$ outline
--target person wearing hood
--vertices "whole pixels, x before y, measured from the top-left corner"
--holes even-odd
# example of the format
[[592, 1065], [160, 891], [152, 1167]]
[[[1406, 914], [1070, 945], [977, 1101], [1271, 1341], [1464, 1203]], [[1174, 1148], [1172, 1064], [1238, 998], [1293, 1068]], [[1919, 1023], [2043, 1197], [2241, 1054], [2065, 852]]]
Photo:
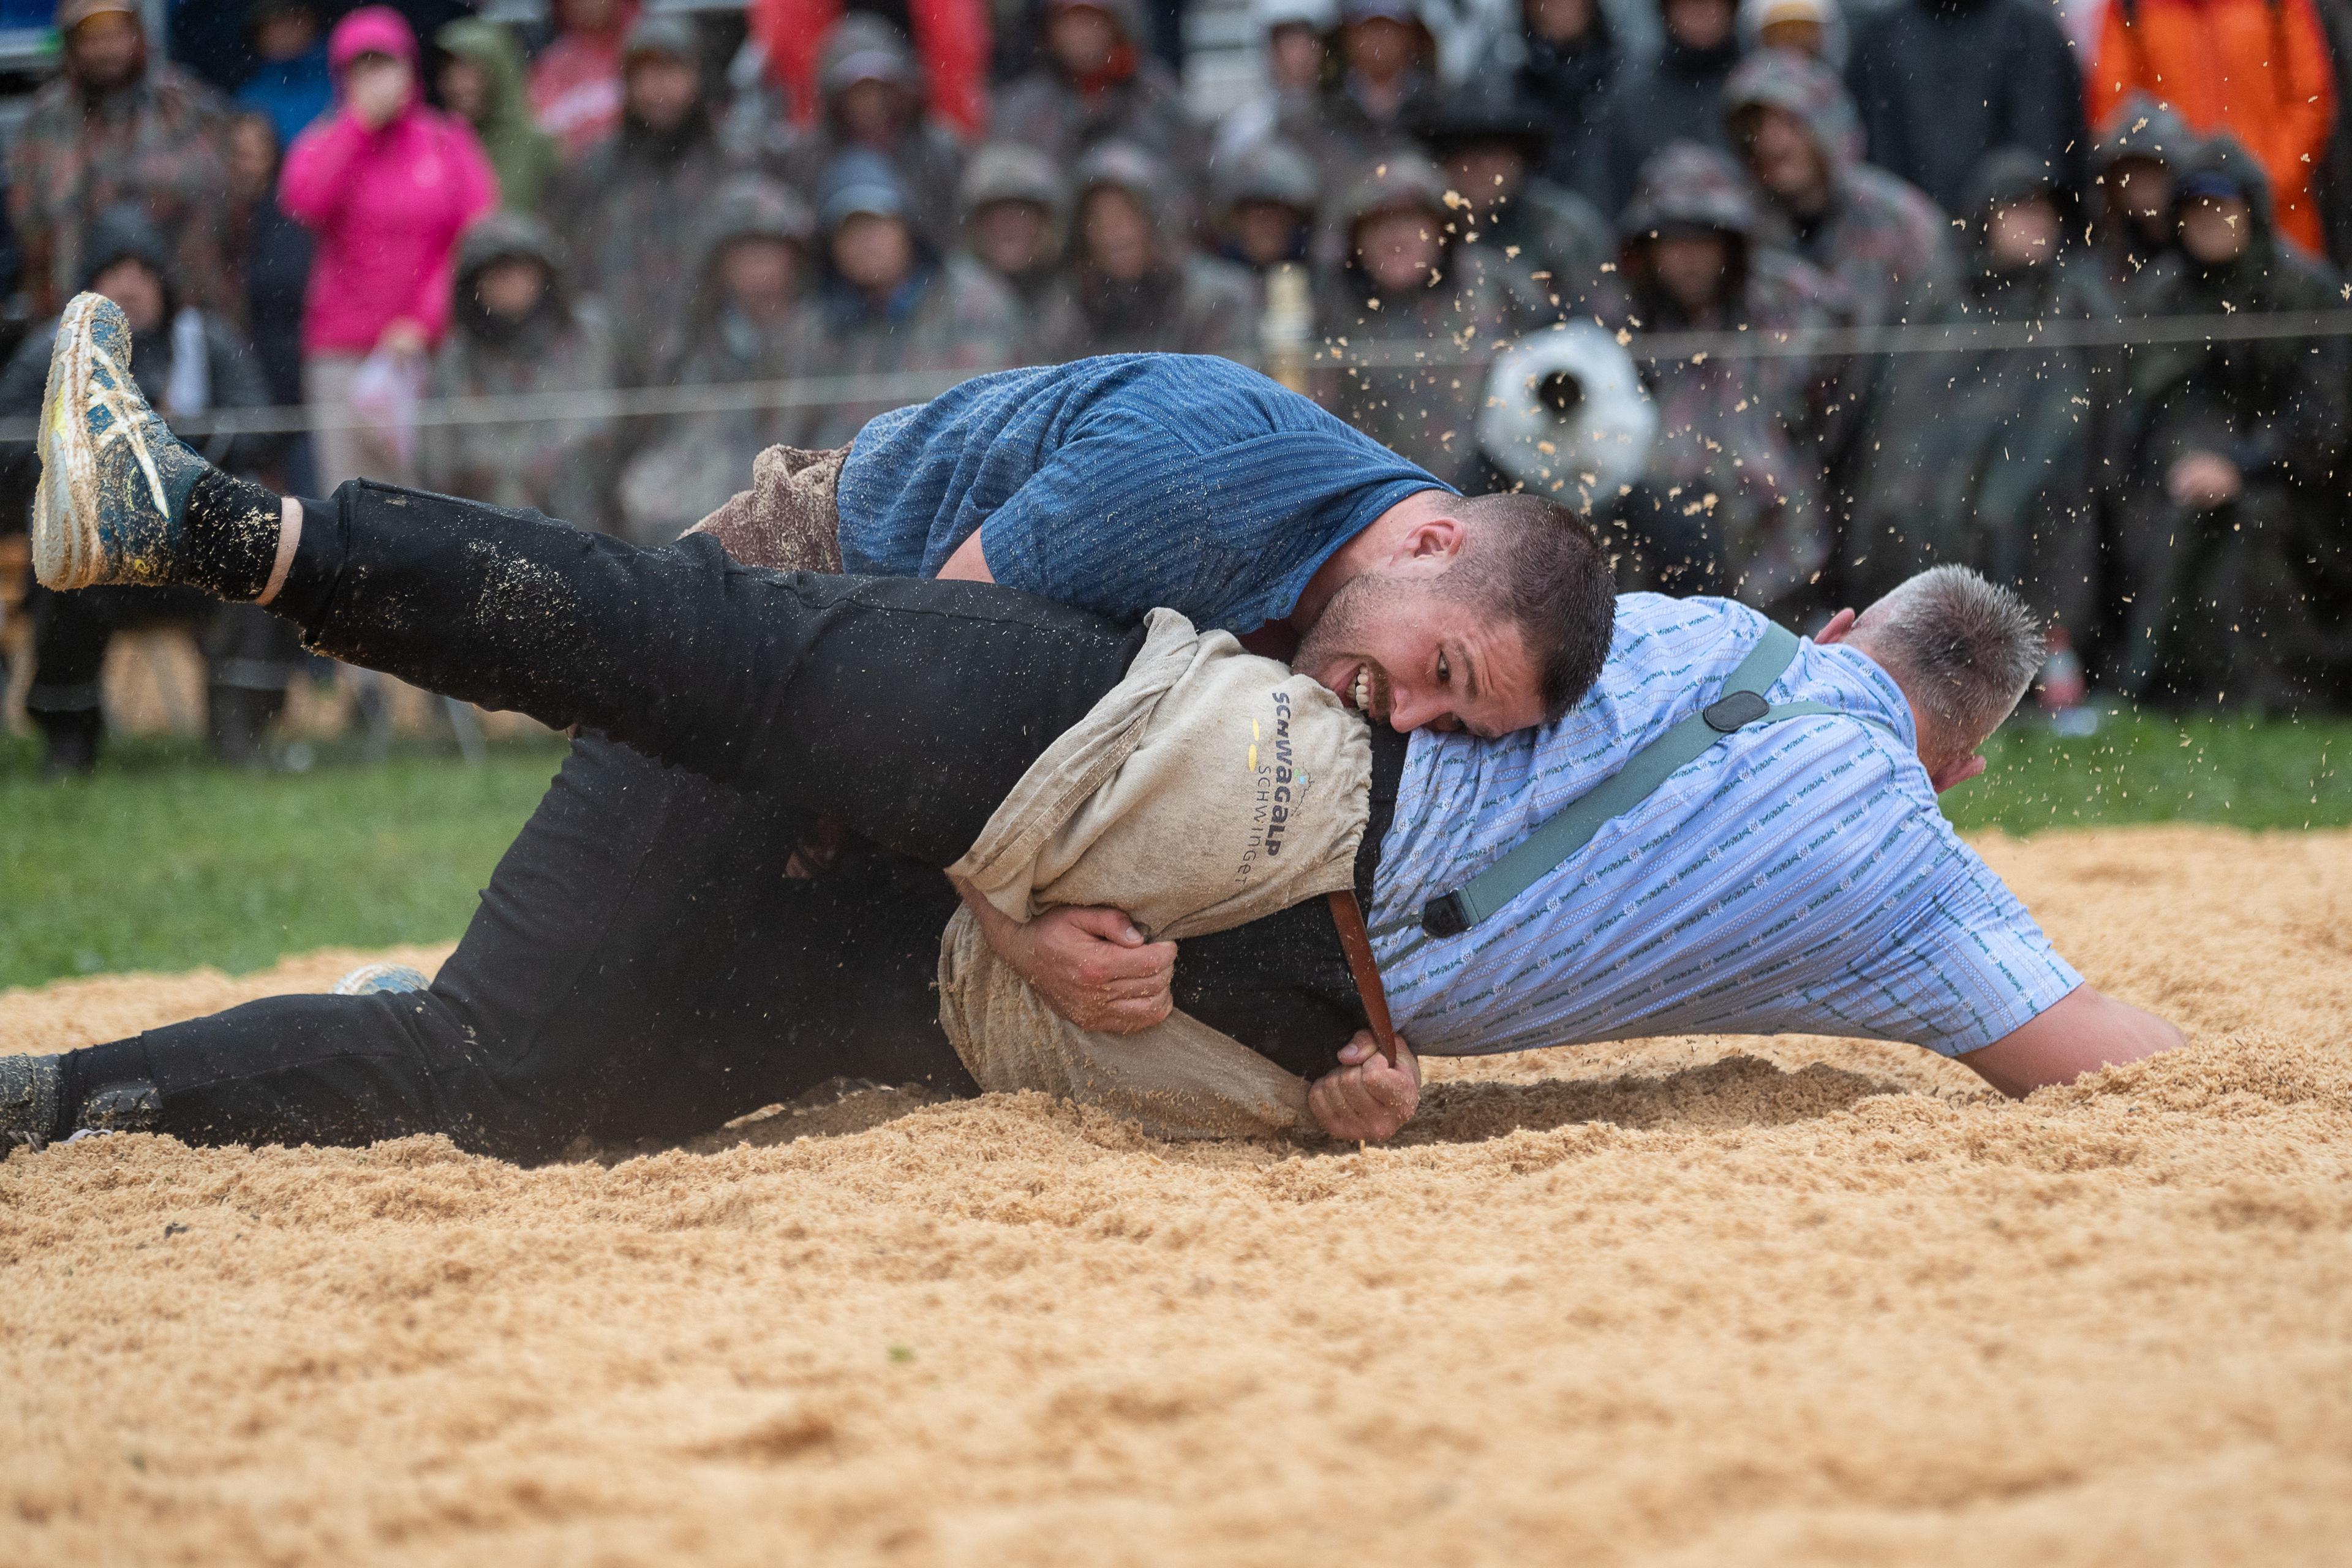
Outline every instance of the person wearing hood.
[[576, 160], [610, 137], [620, 126], [623, 116], [624, 46], [639, 16], [638, 0], [552, 0], [550, 9], [558, 35], [533, 58], [527, 85], [532, 113], [541, 127], [558, 139], [566, 160]]
[[224, 270], [219, 194], [226, 183], [224, 137], [228, 110], [219, 95], [173, 65], [151, 59], [141, 7], [131, 0], [60, 0], [56, 16], [63, 69], [37, 91], [7, 147], [7, 198], [10, 218], [25, 257], [25, 276], [37, 314], [55, 314], [88, 270], [84, 237], [98, 217], [124, 204], [136, 204], [170, 247], [176, 273], [205, 304]]
[[1720, 115], [1761, 195], [1770, 238], [1841, 280], [1858, 325], [1869, 326], [1926, 319], [1957, 283], [1957, 262], [1943, 214], [1916, 187], [1864, 162], [1853, 101], [1838, 76], [1824, 64], [1784, 51], [1767, 50], [1745, 59], [1726, 82]]
[[[801, 374], [841, 376], [935, 373], [947, 379], [1013, 365], [1023, 348], [1016, 301], [1009, 289], [985, 268], [960, 253], [942, 258], [922, 241], [907, 194], [889, 162], [861, 147], [844, 153], [824, 178], [818, 216], [821, 284], [816, 297], [802, 307], [802, 330], [815, 346]], [[797, 445], [812, 450], [844, 446], [890, 403], [844, 401], [815, 409]]]
[[[801, 309], [813, 289], [815, 222], [805, 203], [791, 189], [763, 176], [742, 174], [722, 186], [699, 237], [691, 306], [678, 362], [667, 378], [677, 385], [703, 386], [772, 382], [812, 374], [822, 351], [813, 320]], [[739, 408], [672, 415], [627, 462], [616, 489], [621, 536], [646, 545], [663, 545], [729, 499], [761, 451], [772, 445], [794, 445], [818, 415], [813, 409]]]
[[2093, 64], [2085, 73], [2087, 114], [2093, 123], [2105, 123], [2122, 100], [2137, 91], [2171, 104], [2200, 136], [2227, 132], [2259, 160], [2274, 195], [2277, 231], [2312, 256], [2325, 255], [2325, 240], [2314, 183], [2322, 169], [2341, 89], [2315, 0], [2106, 0]]
[[[1341, 363], [1318, 357], [1312, 384], [1316, 400], [1358, 429], [1442, 479], [1462, 474], [1478, 464], [1474, 422], [1483, 399], [1486, 364], [1501, 345], [1560, 316], [1526, 267], [1496, 247], [1469, 244], [1470, 219], [1449, 205], [1445, 175], [1418, 153], [1399, 153], [1366, 169], [1328, 210], [1321, 242], [1323, 282], [1317, 291], [1318, 337], [1341, 353]], [[1380, 349], [1425, 347], [1429, 366], [1346, 365], [1348, 349]]]
[[1310, 261], [1318, 191], [1317, 170], [1303, 150], [1279, 137], [1262, 140], [1216, 168], [1212, 180], [1212, 227], [1219, 255], [1263, 278], [1269, 268], [1285, 264], [1305, 264]]
[[[2199, 339], [2137, 343], [2130, 356], [2110, 465], [2124, 477], [2116, 506], [2122, 613], [2105, 678], [2125, 694], [2148, 701], [2210, 701], [2281, 710], [2309, 704], [2320, 647], [2312, 605], [2314, 563], [2332, 559], [2345, 489], [2340, 464], [2346, 432], [2347, 345], [2342, 338]], [[2324, 265], [2308, 259], [2276, 233], [2269, 181], [2259, 160], [2232, 137], [2219, 136], [2174, 166], [2173, 216], [2179, 245], [2147, 268], [2128, 301], [2132, 316], [2236, 320], [2339, 309], [2341, 285]]]
[[562, 149], [555, 138], [534, 122], [526, 100], [522, 54], [507, 29], [476, 18], [461, 18], [442, 27], [435, 38], [443, 58], [436, 81], [444, 106], [472, 127], [498, 179], [501, 208], [512, 213], [536, 214], [562, 164]]
[[824, 110], [815, 123], [794, 131], [776, 158], [779, 173], [804, 195], [814, 191], [835, 159], [849, 147], [864, 147], [889, 160], [908, 193], [927, 242], [942, 250], [951, 242], [955, 197], [965, 155], [955, 132], [927, 111], [921, 76], [914, 56], [897, 29], [877, 16], [856, 11], [838, 21], [824, 48], [819, 79]]
[[1069, 263], [1070, 286], [1039, 322], [1034, 342], [1039, 357], [1051, 363], [1106, 353], [1167, 352], [1249, 359], [1256, 344], [1255, 292], [1249, 273], [1233, 264], [1201, 255], [1187, 242], [1182, 208], [1171, 212], [1166, 172], [1147, 153], [1123, 143], [1109, 142], [1091, 151], [1077, 167]]
[[236, 100], [241, 108], [265, 113], [274, 124], [279, 146], [289, 145], [311, 122], [332, 107], [333, 87], [323, 27], [315, 0], [256, 0], [247, 9], [246, 32], [256, 64], [236, 89]]
[[1659, 57], [1644, 69], [1627, 73], [1601, 121], [1581, 190], [1605, 216], [1620, 214], [1635, 191], [1642, 170], [1659, 150], [1674, 141], [1692, 140], [1728, 147], [1728, 140], [1720, 118], [1723, 86], [1742, 54], [1737, 29], [1735, 0], [1658, 0], [1665, 39]]
[[1942, 210], [1957, 216], [1967, 211], [1978, 166], [1996, 149], [2022, 149], [2042, 160], [2047, 175], [2069, 197], [2082, 186], [2088, 136], [2078, 87], [2081, 78], [2075, 55], [2052, 7], [2042, 0], [1900, 0], [1861, 23], [1845, 76], [1860, 117], [1868, 161], [1923, 190]]
[[1570, 310], [1597, 282], [1603, 264], [1613, 259], [1613, 237], [1608, 224], [1586, 199], [1538, 173], [1547, 166], [1548, 121], [1532, 105], [1509, 94], [1464, 89], [1436, 107], [1420, 125], [1420, 139], [1448, 178], [1464, 243], [1493, 247], [1528, 268], [1553, 304]]
[[1227, 112], [1217, 127], [1212, 149], [1212, 167], [1219, 170], [1263, 141], [1286, 135], [1295, 141], [1314, 127], [1325, 78], [1334, 60], [1328, 42], [1339, 21], [1337, 0], [1254, 0], [1250, 15], [1261, 39], [1265, 79], [1257, 92]]
[[[33, 679], [26, 697], [27, 711], [43, 735], [50, 776], [86, 773], [95, 763], [103, 736], [100, 677], [113, 633], [161, 620], [194, 621], [204, 630], [214, 748], [226, 761], [250, 762], [300, 658], [299, 642], [271, 626], [272, 617], [247, 605], [222, 609], [184, 590], [104, 585], [68, 594], [37, 588], [29, 605], [35, 628]], [[100, 216], [87, 235], [83, 287], [121, 305], [132, 326], [136, 374], [142, 392], [174, 422], [198, 420], [219, 410], [267, 406], [272, 400], [250, 350], [225, 317], [183, 300], [163, 237], [136, 206], [127, 205]], [[0, 371], [0, 417], [33, 421], [41, 412], [57, 320], [31, 331]], [[217, 466], [249, 475], [272, 468], [285, 440], [278, 435], [216, 436], [194, 443]], [[8, 443], [0, 458], [30, 460], [33, 442]]]
[[1816, 606], [1818, 577], [1830, 562], [1833, 531], [1823, 498], [1824, 453], [1832, 443], [1837, 366], [1816, 354], [1643, 359], [1642, 335], [1654, 331], [1744, 331], [1778, 341], [1845, 324], [1841, 289], [1832, 278], [1763, 239], [1768, 225], [1752, 188], [1728, 156], [1709, 146], [1671, 142], [1649, 163], [1619, 226], [1622, 248], [1617, 271], [1604, 281], [1593, 314], [1601, 324], [1627, 333], [1659, 417], [1643, 479], [1613, 509], [1624, 542], [1620, 587], [1725, 595], [1785, 620]]
[[993, 135], [1036, 147], [1064, 167], [1073, 167], [1091, 146], [1112, 140], [1129, 142], [1159, 158], [1186, 190], [1195, 187], [1204, 163], [1203, 141], [1183, 103], [1181, 89], [1165, 67], [1149, 54], [1137, 0], [1047, 0], [1044, 16], [1045, 60], [998, 94], [992, 126]]
[[[452, 398], [598, 393], [612, 386], [611, 339], [601, 308], [571, 294], [562, 247], [539, 219], [502, 211], [481, 218], [467, 234], [457, 264], [451, 329], [435, 357], [426, 390], [431, 398]], [[425, 488], [514, 510], [531, 509], [593, 527], [603, 519], [593, 476], [607, 422], [599, 415], [580, 415], [560, 418], [428, 425], [419, 431], [417, 459], [420, 481]]]
[[957, 194], [958, 230], [964, 254], [1003, 283], [1014, 295], [1026, 331], [1032, 334], [1069, 284], [1065, 258], [1071, 195], [1068, 182], [1051, 159], [1033, 147], [1013, 142], [992, 142], [977, 150], [968, 164]]
[[546, 216], [572, 258], [579, 292], [600, 300], [615, 329], [616, 374], [621, 386], [650, 385], [676, 358], [691, 292], [693, 258], [687, 239], [707, 223], [719, 187], [731, 173], [710, 119], [702, 59], [691, 26], [679, 16], [646, 16], [630, 29], [625, 52], [625, 108], [619, 129], [566, 171], [550, 196]]
[[[2042, 619], [2087, 656], [2102, 602], [2098, 461], [2106, 418], [2118, 399], [2119, 363], [2114, 350], [2054, 347], [1894, 356], [1849, 477], [1848, 549], [1838, 565], [1843, 593], [1864, 597], [1937, 563], [1957, 563], [2016, 590]], [[1964, 284], [1933, 316], [1944, 322], [2092, 323], [2115, 320], [2118, 311], [2093, 258], [2067, 247], [2068, 197], [2038, 152], [2004, 148], [1981, 165], [1964, 211], [1969, 249]]]
[[330, 57], [337, 77], [338, 109], [309, 128], [289, 152], [280, 178], [280, 204], [317, 237], [303, 333], [306, 397], [320, 417], [314, 447], [320, 481], [329, 486], [360, 475], [394, 479], [407, 472], [407, 459], [378, 429], [352, 421], [351, 393], [362, 363], [378, 352], [420, 369], [448, 325], [452, 277], [459, 238], [470, 223], [498, 202], [497, 181], [469, 126], [425, 104], [418, 74], [419, 47], [406, 21], [386, 5], [370, 5], [347, 15], [330, 37]]
[[1293, 131], [1302, 145], [1318, 159], [1328, 184], [1341, 187], [1386, 153], [1414, 152], [1413, 128], [1434, 108], [1438, 92], [1433, 68], [1435, 43], [1413, 0], [1344, 0], [1338, 39], [1339, 68], [1324, 87], [1313, 121]]
[[1843, 12], [1837, 0], [1741, 0], [1736, 20], [1743, 49], [1749, 53], [1767, 48], [1783, 49], [1822, 61], [1834, 68], [1844, 69], [1850, 57], [1850, 41]]
[[993, 29], [989, 0], [893, 0], [892, 5], [848, 6], [844, 0], [751, 0], [743, 6], [751, 50], [761, 67], [760, 97], [783, 105], [794, 128], [812, 130], [822, 118], [824, 96], [820, 81], [829, 34], [847, 11], [866, 10], [889, 17], [911, 36], [919, 67], [915, 78], [929, 117], [953, 128], [960, 138], [977, 140], [989, 123], [989, 71]]
[[1507, 77], [1543, 125], [1546, 149], [1539, 173], [1554, 185], [1589, 192], [1606, 182], [1595, 165], [1601, 156], [1600, 134], [1625, 72], [1625, 59], [1606, 11], [1597, 0], [1521, 0], [1517, 29], [1501, 31], [1469, 82], [1498, 83]]
[[2196, 139], [2184, 120], [2158, 100], [2137, 93], [2117, 105], [2092, 152], [2089, 238], [2109, 287], [2127, 300], [2139, 275], [2177, 244], [2173, 220], [2173, 167], [2194, 153]]

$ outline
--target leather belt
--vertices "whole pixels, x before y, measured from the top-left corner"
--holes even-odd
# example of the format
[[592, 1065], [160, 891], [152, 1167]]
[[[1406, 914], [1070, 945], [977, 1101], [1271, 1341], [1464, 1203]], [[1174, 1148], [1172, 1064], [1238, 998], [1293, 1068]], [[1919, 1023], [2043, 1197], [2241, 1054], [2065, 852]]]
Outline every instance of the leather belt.
[[1370, 1029], [1381, 1054], [1393, 1066], [1398, 1060], [1395, 1037], [1385, 994], [1374, 958], [1365, 921], [1353, 889], [1343, 889], [1328, 894], [1328, 906], [1360, 997], [1364, 1005]]

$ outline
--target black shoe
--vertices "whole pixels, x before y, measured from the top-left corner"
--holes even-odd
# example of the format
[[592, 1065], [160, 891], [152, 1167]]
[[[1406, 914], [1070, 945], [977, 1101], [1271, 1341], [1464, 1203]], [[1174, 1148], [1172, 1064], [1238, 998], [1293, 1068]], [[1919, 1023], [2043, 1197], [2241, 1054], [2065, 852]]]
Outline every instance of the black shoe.
[[10, 1147], [24, 1146], [37, 1150], [43, 1147], [56, 1123], [58, 1094], [62, 1077], [58, 1056], [0, 1056], [0, 1156]]

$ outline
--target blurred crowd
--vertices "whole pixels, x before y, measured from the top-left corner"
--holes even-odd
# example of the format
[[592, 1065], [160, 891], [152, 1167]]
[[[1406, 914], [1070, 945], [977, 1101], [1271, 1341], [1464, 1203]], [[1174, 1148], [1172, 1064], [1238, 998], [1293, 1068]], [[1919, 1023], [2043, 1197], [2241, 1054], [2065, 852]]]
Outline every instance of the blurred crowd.
[[[2352, 308], [2335, 267], [2352, 259], [2352, 0], [1254, 0], [1263, 80], [1222, 116], [1197, 115], [1182, 87], [1181, 0], [753, 0], [739, 13], [686, 13], [616, 0], [554, 0], [545, 24], [510, 28], [448, 0], [352, 8], [321, 0], [219, 0], [160, 50], [130, 0], [62, 0], [61, 65], [7, 142], [7, 256], [29, 331], [0, 377], [0, 417], [37, 408], [52, 316], [76, 289], [106, 291], [132, 316], [141, 384], [176, 421], [246, 405], [306, 405], [310, 430], [215, 439], [212, 457], [302, 494], [360, 477], [425, 485], [663, 542], [742, 486], [761, 447], [844, 445], [904, 380], [1130, 350], [1220, 353], [1276, 367], [1336, 413], [1459, 486], [1539, 485], [1584, 505], [1619, 542], [1624, 586], [1729, 593], [1800, 624], [1938, 561], [1963, 561], [2021, 587], [2051, 619], [2054, 671], [2140, 700], [2298, 708], [2352, 700], [2352, 511], [2345, 468], [2352, 337], [2261, 322]], [[97, 745], [96, 659], [113, 626], [193, 611], [136, 593], [41, 598], [30, 708], [68, 764]], [[205, 623], [223, 749], [249, 747], [299, 655], [263, 616]], [[583, 393], [873, 377], [824, 397], [676, 396], [666, 412], [616, 416]], [[437, 397], [542, 395], [544, 418], [420, 421]], [[1487, 374], [1499, 350], [1566, 324], [1556, 374]], [[1484, 437], [1490, 411], [1541, 395], [1556, 438]], [[1623, 422], [1610, 397], [1654, 411], [1632, 455], [1592, 449]]]

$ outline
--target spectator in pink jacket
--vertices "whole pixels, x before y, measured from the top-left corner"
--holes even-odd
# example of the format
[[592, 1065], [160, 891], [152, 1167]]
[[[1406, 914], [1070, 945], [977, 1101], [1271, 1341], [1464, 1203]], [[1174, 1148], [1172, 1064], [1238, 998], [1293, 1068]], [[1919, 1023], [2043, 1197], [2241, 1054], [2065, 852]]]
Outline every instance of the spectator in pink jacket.
[[288, 154], [281, 178], [280, 205], [318, 237], [303, 323], [304, 389], [314, 416], [323, 416], [317, 437], [318, 480], [323, 489], [362, 475], [397, 481], [407, 478], [407, 453], [380, 427], [334, 427], [351, 418], [352, 384], [368, 356], [378, 352], [420, 384], [426, 356], [449, 324], [455, 258], [465, 228], [498, 202], [497, 180], [470, 127], [425, 105], [417, 82], [418, 46], [407, 22], [387, 5], [369, 5], [347, 15], [331, 35], [329, 55], [337, 91], [337, 107], [305, 131]]

